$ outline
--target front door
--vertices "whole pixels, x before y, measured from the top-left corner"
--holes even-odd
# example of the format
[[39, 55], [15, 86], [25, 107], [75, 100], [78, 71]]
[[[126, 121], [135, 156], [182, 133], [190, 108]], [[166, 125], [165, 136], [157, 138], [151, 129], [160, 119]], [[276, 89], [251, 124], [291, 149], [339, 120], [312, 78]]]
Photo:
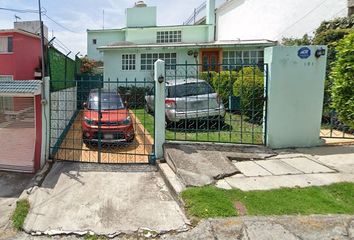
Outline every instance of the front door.
[[203, 51], [202, 54], [202, 71], [214, 71], [218, 72], [219, 55], [219, 51]]

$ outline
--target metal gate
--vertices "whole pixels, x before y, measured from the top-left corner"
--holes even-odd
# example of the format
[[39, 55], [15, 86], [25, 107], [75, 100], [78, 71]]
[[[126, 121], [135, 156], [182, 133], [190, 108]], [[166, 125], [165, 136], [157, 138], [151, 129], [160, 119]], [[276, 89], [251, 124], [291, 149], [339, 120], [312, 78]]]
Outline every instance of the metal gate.
[[176, 141], [216, 142], [225, 143], [250, 144], [261, 145], [265, 144], [266, 115], [268, 72], [267, 64], [185, 64], [166, 65], [165, 69], [166, 73], [166, 118], [167, 126], [166, 139]]
[[51, 139], [50, 146], [51, 158], [55, 160], [81, 162], [118, 164], [116, 163], [153, 163], [155, 158], [154, 149], [154, 116], [144, 111], [146, 94], [154, 95], [154, 82], [143, 80], [128, 80], [110, 79], [104, 80], [100, 77], [86, 76], [77, 80], [51, 81]]

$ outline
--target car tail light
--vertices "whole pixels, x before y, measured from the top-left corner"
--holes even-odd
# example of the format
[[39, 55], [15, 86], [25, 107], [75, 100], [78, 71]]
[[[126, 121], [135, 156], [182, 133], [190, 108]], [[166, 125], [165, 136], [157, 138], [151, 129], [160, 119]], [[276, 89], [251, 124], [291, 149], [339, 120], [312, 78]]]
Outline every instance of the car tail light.
[[166, 99], [165, 102], [165, 107], [171, 109], [176, 108], [176, 102], [177, 101], [173, 100]]
[[216, 101], [217, 99], [217, 102], [219, 105], [222, 104], [222, 100], [220, 96], [220, 95], [217, 94]]

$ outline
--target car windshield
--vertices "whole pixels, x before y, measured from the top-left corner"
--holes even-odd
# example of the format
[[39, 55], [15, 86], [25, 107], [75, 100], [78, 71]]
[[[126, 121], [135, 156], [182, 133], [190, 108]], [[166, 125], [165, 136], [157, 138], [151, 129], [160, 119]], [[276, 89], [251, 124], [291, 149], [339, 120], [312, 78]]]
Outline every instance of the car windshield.
[[[115, 93], [101, 93], [101, 110], [115, 110], [124, 109], [125, 107], [122, 100], [120, 96]], [[98, 93], [93, 93], [95, 94], [90, 94], [89, 98], [88, 109], [91, 110], [98, 110], [99, 108], [99, 101]]]
[[192, 82], [194, 83], [180, 84], [182, 85], [169, 86], [168, 89], [168, 97], [173, 98], [185, 97], [189, 96], [202, 95], [207, 94], [214, 93], [214, 90], [212, 88], [208, 83], [204, 82]]

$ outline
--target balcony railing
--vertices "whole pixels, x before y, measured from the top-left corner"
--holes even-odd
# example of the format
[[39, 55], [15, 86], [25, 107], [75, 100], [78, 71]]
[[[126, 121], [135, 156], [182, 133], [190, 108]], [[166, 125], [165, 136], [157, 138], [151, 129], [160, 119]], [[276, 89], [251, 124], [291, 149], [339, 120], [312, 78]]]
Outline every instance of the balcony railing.
[[194, 11], [190, 17], [184, 22], [183, 21], [183, 25], [192, 25], [196, 23], [200, 18], [198, 19], [199, 14], [206, 9], [206, 2], [203, 2], [201, 5], [194, 9]]

